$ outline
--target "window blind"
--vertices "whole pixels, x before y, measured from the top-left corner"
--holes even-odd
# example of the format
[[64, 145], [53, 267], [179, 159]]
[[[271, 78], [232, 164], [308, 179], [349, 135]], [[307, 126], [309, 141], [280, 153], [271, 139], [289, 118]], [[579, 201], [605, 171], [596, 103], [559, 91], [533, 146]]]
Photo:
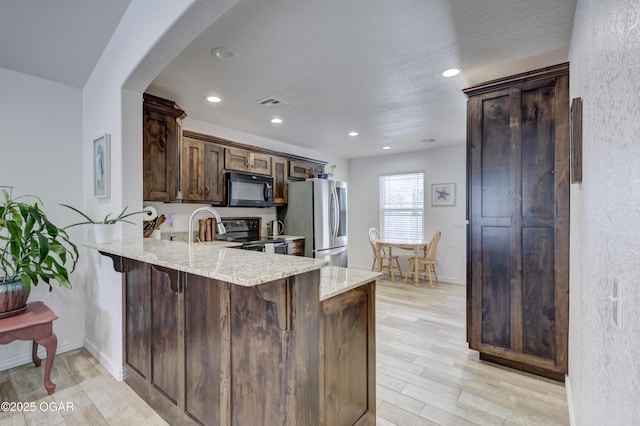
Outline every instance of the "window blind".
[[382, 239], [403, 242], [421, 241], [423, 237], [424, 195], [424, 172], [386, 175], [380, 176], [380, 229]]

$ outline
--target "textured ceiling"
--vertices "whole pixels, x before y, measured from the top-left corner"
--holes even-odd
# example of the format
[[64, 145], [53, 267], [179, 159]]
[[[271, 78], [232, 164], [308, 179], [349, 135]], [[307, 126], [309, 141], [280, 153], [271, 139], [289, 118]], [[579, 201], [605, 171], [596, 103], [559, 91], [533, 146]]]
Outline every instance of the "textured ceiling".
[[[466, 143], [466, 99], [460, 89], [469, 84], [566, 61], [576, 0], [488, 0], [471, 2], [467, 0], [405, 0], [398, 2], [383, 0], [328, 0], [322, 1], [240, 0], [178, 56], [152, 83], [148, 92], [174, 100], [192, 118], [349, 158], [355, 158]], [[221, 46], [233, 49], [239, 56], [230, 60], [215, 59], [209, 52]], [[256, 102], [272, 95], [288, 103], [278, 107], [260, 107]], [[443, 70], [453, 66], [464, 68], [463, 75], [449, 79], [439, 76]], [[205, 97], [213, 94], [223, 97], [223, 102], [216, 104], [206, 102]], [[272, 125], [269, 120], [276, 116], [282, 118], [284, 124]], [[356, 138], [346, 135], [351, 129], [360, 133]], [[436, 139], [436, 143], [424, 143], [423, 139]], [[384, 145], [391, 146], [391, 150], [382, 151]]]
[[[396, 3], [388, 0], [240, 0], [188, 46], [150, 85], [148, 92], [174, 100], [191, 118], [348, 158], [418, 150], [466, 142], [466, 100], [460, 89], [467, 85], [566, 61], [576, 0], [404, 0]], [[54, 0], [0, 0], [0, 67], [6, 68], [82, 88], [131, 0]], [[230, 61], [213, 58], [211, 50], [223, 46], [237, 51], [238, 56]], [[272, 96], [285, 100], [288, 104], [270, 108], [257, 105], [256, 101]], [[462, 75], [446, 80], [439, 73], [452, 65], [465, 69]], [[218, 94], [224, 101], [216, 105], [205, 101], [206, 95]], [[273, 125], [269, 121], [275, 115], [283, 119], [283, 124]], [[346, 135], [352, 129], [360, 133], [356, 138]], [[424, 143], [424, 139], [436, 139], [436, 143]], [[388, 144], [390, 151], [380, 149]]]

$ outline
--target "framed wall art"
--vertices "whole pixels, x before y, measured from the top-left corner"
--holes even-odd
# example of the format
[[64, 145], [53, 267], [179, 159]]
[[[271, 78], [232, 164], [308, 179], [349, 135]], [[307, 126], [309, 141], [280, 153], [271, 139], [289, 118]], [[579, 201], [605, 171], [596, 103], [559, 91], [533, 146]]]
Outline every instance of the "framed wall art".
[[582, 101], [579, 97], [573, 99], [571, 103], [571, 139], [570, 154], [571, 162], [570, 166], [571, 176], [571, 183], [578, 183], [582, 182]]
[[455, 206], [455, 183], [442, 183], [440, 184], [432, 184], [432, 193], [431, 206]]
[[93, 141], [93, 156], [94, 178], [94, 196], [97, 198], [110, 198], [110, 134], [106, 133], [104, 135], [98, 138]]

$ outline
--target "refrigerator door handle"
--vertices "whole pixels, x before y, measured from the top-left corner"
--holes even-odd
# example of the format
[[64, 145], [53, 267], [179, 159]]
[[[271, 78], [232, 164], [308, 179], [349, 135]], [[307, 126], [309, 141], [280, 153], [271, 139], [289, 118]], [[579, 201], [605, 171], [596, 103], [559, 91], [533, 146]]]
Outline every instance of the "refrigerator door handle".
[[344, 247], [322, 250], [314, 250], [315, 255], [329, 255], [329, 256], [333, 255], [338, 254], [346, 250], [347, 248], [345, 245]]
[[340, 218], [339, 215], [339, 204], [336, 187], [335, 186], [335, 182], [332, 182], [331, 192], [333, 198], [332, 202], [333, 216], [333, 220], [332, 239], [334, 240], [337, 238]]

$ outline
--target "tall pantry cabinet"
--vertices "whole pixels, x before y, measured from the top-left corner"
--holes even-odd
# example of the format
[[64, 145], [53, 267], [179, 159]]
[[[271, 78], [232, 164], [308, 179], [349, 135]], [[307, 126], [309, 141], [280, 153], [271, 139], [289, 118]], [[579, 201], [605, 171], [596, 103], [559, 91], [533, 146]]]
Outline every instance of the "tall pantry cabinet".
[[478, 350], [482, 359], [563, 381], [567, 372], [569, 268], [569, 65], [566, 63], [473, 86], [462, 90], [468, 97], [468, 140], [467, 144], [468, 202], [467, 335], [470, 348]]

